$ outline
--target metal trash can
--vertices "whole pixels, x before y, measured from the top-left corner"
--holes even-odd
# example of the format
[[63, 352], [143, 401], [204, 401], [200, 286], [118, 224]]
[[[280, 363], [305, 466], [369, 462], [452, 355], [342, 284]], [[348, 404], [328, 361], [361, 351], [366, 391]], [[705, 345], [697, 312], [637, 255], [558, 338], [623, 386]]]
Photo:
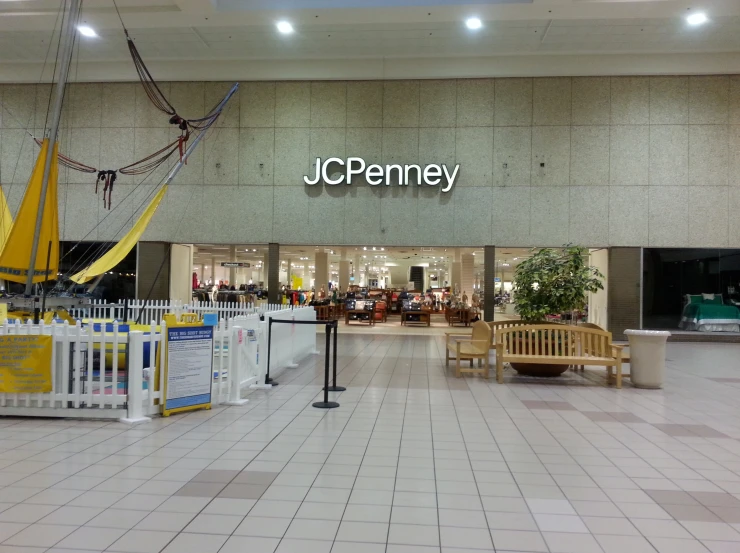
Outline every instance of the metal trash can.
[[667, 331], [639, 330], [626, 330], [624, 335], [628, 336], [630, 349], [630, 379], [633, 385], [638, 388], [659, 389], [663, 387], [664, 376], [665, 372], [666, 342], [671, 333]]

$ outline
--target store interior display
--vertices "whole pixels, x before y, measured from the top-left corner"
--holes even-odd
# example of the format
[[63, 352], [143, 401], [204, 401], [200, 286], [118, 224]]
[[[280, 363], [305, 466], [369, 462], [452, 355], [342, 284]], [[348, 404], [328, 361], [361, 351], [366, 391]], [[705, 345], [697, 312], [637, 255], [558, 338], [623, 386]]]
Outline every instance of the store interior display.
[[740, 332], [740, 249], [658, 248], [644, 248], [643, 253], [643, 326], [648, 329], [693, 332]]
[[679, 326], [683, 330], [706, 332], [740, 332], [740, 308], [731, 300], [725, 301], [722, 294], [704, 293], [697, 295], [686, 294], [686, 301]]

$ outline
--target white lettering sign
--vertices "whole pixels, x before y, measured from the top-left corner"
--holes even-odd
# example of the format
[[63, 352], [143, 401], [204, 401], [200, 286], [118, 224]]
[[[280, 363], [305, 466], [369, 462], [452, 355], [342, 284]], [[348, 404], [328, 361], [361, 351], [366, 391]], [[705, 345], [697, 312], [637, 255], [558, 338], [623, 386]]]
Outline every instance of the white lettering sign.
[[[432, 164], [423, 168], [419, 165], [413, 164], [404, 165], [392, 164], [383, 166], [376, 164], [367, 165], [363, 159], [358, 157], [350, 157], [345, 161], [339, 158], [333, 157], [325, 159], [322, 163], [321, 157], [316, 159], [314, 178], [307, 175], [303, 177], [306, 185], [315, 185], [322, 181], [332, 186], [344, 183], [351, 185], [354, 177], [364, 174], [366, 182], [372, 186], [384, 184], [389, 187], [394, 180], [401, 186], [406, 186], [410, 184], [434, 186], [442, 184], [441, 191], [445, 193], [451, 190], [459, 173], [460, 165], [456, 165], [450, 170], [447, 165]], [[346, 166], [346, 174], [336, 172], [330, 173], [329, 165]]]

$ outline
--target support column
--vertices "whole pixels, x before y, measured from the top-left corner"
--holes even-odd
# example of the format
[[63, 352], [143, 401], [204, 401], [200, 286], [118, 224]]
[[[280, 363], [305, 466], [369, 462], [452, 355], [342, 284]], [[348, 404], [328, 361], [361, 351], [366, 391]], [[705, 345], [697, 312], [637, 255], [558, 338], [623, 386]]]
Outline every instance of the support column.
[[286, 274], [287, 280], [287, 287], [292, 290], [292, 263], [291, 259], [288, 259], [287, 264]]
[[[237, 271], [236, 267], [229, 267], [229, 286], [236, 286]], [[237, 261], [236, 256], [236, 246], [232, 245], [229, 250], [229, 261], [233, 262]]]
[[474, 281], [474, 266], [475, 256], [472, 254], [463, 254], [461, 261], [461, 280], [460, 284], [461, 290], [461, 294], [464, 294], [468, 296], [468, 302], [470, 303], [472, 297]]
[[359, 285], [360, 281], [361, 255], [356, 254], [354, 258], [354, 262], [352, 270], [354, 278], [353, 283], [355, 285]]
[[267, 271], [268, 301], [269, 303], [274, 304], [279, 303], [280, 288], [279, 281], [280, 262], [279, 257], [279, 244], [275, 243], [269, 243], [268, 248], [268, 253], [266, 257]]
[[608, 272], [609, 276], [607, 284], [608, 300], [608, 329], [612, 334], [614, 340], [625, 340], [624, 329], [642, 329], [642, 247], [611, 247], [609, 253]]
[[318, 296], [322, 287], [327, 297], [329, 294], [328, 284], [329, 280], [329, 271], [328, 254], [324, 252], [316, 252], [315, 257], [315, 291], [318, 299]]
[[450, 265], [450, 288], [453, 295], [457, 286], [460, 290], [460, 293], [462, 293], [462, 264], [460, 261], [460, 254], [456, 248], [454, 252], [453, 260]]
[[342, 291], [346, 291], [349, 285], [350, 264], [350, 260], [340, 260], [339, 265], [339, 286]]
[[350, 262], [347, 258], [346, 248], [341, 248], [341, 256], [339, 264], [338, 278], [339, 288], [345, 293], [349, 285], [350, 266]]
[[163, 242], [139, 242], [137, 250], [136, 299], [163, 300], [169, 299], [170, 269], [170, 244]]
[[269, 256], [269, 252], [264, 254], [263, 259], [261, 274], [260, 280], [263, 282], [263, 286], [267, 289], [268, 283], [268, 278]]
[[211, 284], [213, 285], [217, 285], [216, 278], [216, 258], [212, 256], [211, 261], [211, 267], [210, 274]]
[[495, 263], [495, 246], [484, 246], [484, 275], [483, 284], [484, 290], [482, 299], [484, 304], [484, 321], [494, 321], [496, 264]]

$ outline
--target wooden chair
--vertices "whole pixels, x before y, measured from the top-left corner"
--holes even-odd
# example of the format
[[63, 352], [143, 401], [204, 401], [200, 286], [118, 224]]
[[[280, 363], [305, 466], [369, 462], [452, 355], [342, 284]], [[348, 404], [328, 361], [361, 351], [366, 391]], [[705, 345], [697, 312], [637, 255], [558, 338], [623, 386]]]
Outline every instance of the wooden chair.
[[385, 301], [376, 301], [374, 305], [373, 317], [376, 322], [379, 321], [384, 323], [387, 322], [387, 305]]
[[[479, 321], [472, 325], [472, 334], [459, 334], [447, 333], [446, 344], [446, 366], [449, 367], [449, 362], [452, 358], [456, 360], [456, 376], [460, 377], [463, 372], [480, 373], [485, 378], [489, 378], [489, 356], [491, 340], [491, 330], [487, 323]], [[470, 360], [470, 368], [465, 368], [461, 367], [461, 360]], [[478, 368], [473, 368], [473, 360], [478, 358]], [[481, 368], [481, 360], [483, 363], [483, 368]]]

